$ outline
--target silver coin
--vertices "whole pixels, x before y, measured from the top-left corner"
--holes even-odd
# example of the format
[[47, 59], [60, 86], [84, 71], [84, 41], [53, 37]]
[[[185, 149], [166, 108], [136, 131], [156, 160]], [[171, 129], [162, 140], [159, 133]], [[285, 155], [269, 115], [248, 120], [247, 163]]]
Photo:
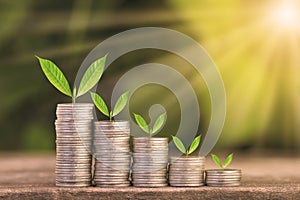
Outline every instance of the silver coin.
[[204, 184], [202, 183], [197, 183], [193, 184], [187, 183], [170, 183], [170, 186], [179, 187], [195, 187], [204, 186]]
[[168, 162], [167, 157], [168, 156], [158, 156], [154, 155], [148, 156], [149, 155], [142, 156], [138, 156], [134, 155], [133, 158], [134, 161], [139, 162], [149, 162], [154, 161], [152, 162], [158, 161], [162, 161], [166, 163]]
[[92, 176], [91, 178], [91, 176], [87, 177], [56, 177], [56, 181], [61, 182], [86, 182], [91, 181]]
[[61, 157], [57, 156], [56, 158], [56, 162], [61, 163], [89, 163], [93, 160], [91, 158], [87, 157], [78, 158], [74, 157], [76, 158], [72, 157]]
[[79, 172], [90, 172], [91, 167], [89, 166], [79, 166], [75, 167], [71, 166], [56, 166], [56, 171], [59, 172], [68, 171], [72, 172], [72, 171], [76, 172], [74, 171]]
[[166, 150], [150, 149], [133, 149], [133, 154], [139, 153], [140, 154], [144, 153], [144, 154], [148, 155], [146, 154], [151, 155], [167, 155], [168, 153], [168, 151]]
[[102, 159], [98, 162], [101, 162], [105, 165], [115, 164], [116, 163], [120, 163], [120, 166], [128, 165], [129, 167], [130, 163], [130, 160], [125, 160], [111, 159]]
[[176, 183], [204, 183], [204, 179], [199, 179], [201, 178], [195, 179], [184, 179], [186, 178], [182, 179], [170, 179], [169, 177], [169, 182]]
[[95, 138], [94, 137], [94, 142], [97, 143], [101, 144], [102, 143], [104, 144], [113, 143], [127, 145], [129, 146], [129, 138], [124, 139], [126, 138], [104, 138], [100, 140], [98, 140]]
[[126, 156], [124, 156], [120, 155], [122, 156], [113, 155], [113, 156], [104, 155], [99, 158], [97, 159], [96, 157], [97, 161], [103, 162], [105, 160], [109, 160], [107, 161], [113, 160], [117, 160], [121, 162], [127, 161], [131, 161], [131, 157], [129, 156], [124, 155]]
[[[113, 154], [105, 154], [98, 152], [100, 153], [96, 153], [93, 155], [96, 155], [96, 160], [99, 159], [105, 158], [110, 159], [110, 158], [115, 159], [113, 158], [118, 159], [130, 159], [131, 161], [131, 156], [127, 154], [125, 153], [127, 152], [116, 152]], [[98, 156], [100, 157], [97, 157]]]
[[207, 170], [205, 171], [207, 175], [208, 174], [241, 174], [241, 170], [237, 169], [217, 169], [213, 170]]
[[217, 179], [221, 180], [232, 179], [241, 179], [241, 175], [237, 175], [227, 176], [221, 176], [213, 175], [215, 176], [207, 175], [205, 176], [209, 179]]
[[142, 158], [147, 157], [152, 158], [150, 157], [159, 158], [164, 158], [167, 162], [168, 160], [168, 155], [166, 151], [164, 152], [158, 152], [160, 153], [152, 152], [133, 152], [132, 156], [137, 158], [141, 157]]
[[[56, 156], [57, 161], [66, 162], [66, 163], [83, 162], [87, 161], [88, 157], [89, 158], [88, 156], [82, 157], [68, 156], [62, 157], [64, 156]], [[89, 160], [90, 162], [92, 161], [90, 160]]]
[[167, 185], [167, 183], [144, 183], [132, 182], [134, 187], [166, 187]]
[[90, 163], [57, 163], [56, 161], [56, 166], [59, 167], [66, 167], [64, 166], [72, 167], [76, 167], [74, 168], [79, 167], [90, 167]]
[[109, 174], [102, 172], [103, 173], [97, 172], [96, 171], [94, 177], [110, 178], [113, 179], [127, 179], [129, 178], [129, 174], [123, 174], [125, 173], [121, 174], [123, 173], [117, 174]]
[[189, 156], [175, 157], [174, 156], [170, 157], [171, 162], [172, 161], [176, 161], [176, 160], [181, 161], [188, 160], [186, 161], [199, 160], [206, 160], [206, 157], [196, 156]]
[[[128, 135], [122, 134], [116, 134], [118, 133], [111, 134], [113, 133], [109, 134], [106, 134], [94, 132], [94, 136], [95, 140], [99, 140], [100, 141], [104, 139], [107, 140], [121, 141], [125, 140], [129, 140], [130, 138], [130, 136]], [[129, 132], [127, 133], [129, 134]]]
[[57, 172], [55, 173], [57, 178], [68, 177], [74, 177], [75, 173], [77, 177], [88, 178], [90, 178], [92, 174], [91, 173], [83, 172], [78, 171], [80, 172], [74, 171], [76, 172], [70, 171], [67, 171], [63, 172]]
[[139, 142], [143, 141], [150, 142], [160, 142], [158, 141], [168, 142], [168, 138], [164, 137], [135, 137], [134, 136], [133, 141], [137, 141]]
[[174, 183], [174, 181], [178, 182], [187, 183], [191, 183], [196, 182], [196, 183], [200, 182], [204, 182], [204, 179], [201, 177], [180, 177], [182, 178], [176, 177], [170, 177], [169, 175], [169, 181], [173, 181]]
[[56, 150], [61, 151], [59, 150], [66, 151], [81, 151], [79, 152], [83, 151], [86, 151], [86, 147], [84, 146], [76, 146], [62, 145], [63, 146], [57, 145], [56, 148]]
[[129, 184], [128, 185], [131, 183], [127, 180], [113, 180], [113, 181], [98, 179], [94, 179], [94, 180], [97, 186], [98, 185], [119, 185], [123, 184], [121, 185], [127, 184], [125, 185]]
[[56, 182], [56, 186], [59, 187], [87, 187], [91, 186], [91, 183], [68, 183], [60, 182]]
[[155, 145], [149, 146], [144, 146], [140, 145], [142, 146], [133, 145], [133, 149], [136, 150], [161, 150], [166, 151], [168, 150], [168, 146], [166, 145], [161, 145], [153, 146]]
[[174, 172], [178, 173], [186, 171], [190, 173], [193, 172], [204, 172], [204, 167], [200, 166], [188, 166], [180, 167], [172, 166], [173, 165], [169, 166], [170, 170], [170, 171], [174, 171]]
[[148, 181], [152, 180], [154, 181], [159, 180], [159, 181], [167, 179], [166, 178], [166, 174], [159, 175], [139, 174], [134, 174], [132, 177], [133, 180], [150, 180]]
[[229, 180], [206, 180], [206, 183], [209, 184], [220, 183], [224, 184], [231, 183], [240, 182], [240, 180], [238, 179], [233, 179]]
[[57, 152], [57, 156], [76, 156], [80, 157], [80, 156], [84, 157], [88, 157], [89, 156], [89, 152], [85, 150], [86, 151], [63, 151], [61, 150]]
[[126, 183], [122, 184], [113, 184], [111, 185], [107, 184], [109, 185], [103, 184], [98, 184], [97, 186], [97, 184], [94, 186], [99, 187], [110, 187], [108, 188], [112, 187], [116, 187], [120, 188], [125, 187], [129, 187], [130, 185], [130, 183]]
[[154, 171], [134, 171], [132, 174], [132, 176], [138, 176], [140, 175], [145, 176], [143, 175], [150, 176], [162, 176], [166, 175], [167, 171], [166, 169], [162, 169], [164, 170]]
[[130, 163], [126, 162], [128, 163], [123, 163], [111, 161], [109, 163], [108, 161], [104, 163], [103, 161], [102, 165], [114, 168], [118, 167], [119, 169], [119, 167], [122, 168], [122, 167], [126, 169], [128, 167], [129, 168], [130, 167]]
[[242, 184], [239, 182], [235, 182], [237, 183], [229, 183], [225, 184], [221, 183], [206, 183], [207, 186], [218, 187], [232, 187], [239, 186]]

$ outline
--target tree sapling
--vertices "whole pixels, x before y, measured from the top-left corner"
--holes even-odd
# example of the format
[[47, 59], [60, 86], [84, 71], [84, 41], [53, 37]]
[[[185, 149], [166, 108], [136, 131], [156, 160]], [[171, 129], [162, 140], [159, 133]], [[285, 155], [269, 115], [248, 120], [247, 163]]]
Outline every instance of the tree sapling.
[[212, 158], [216, 164], [217, 165], [221, 168], [224, 169], [231, 163], [233, 157], [233, 153], [232, 153], [229, 155], [228, 156], [225, 161], [224, 164], [222, 163], [217, 155], [213, 154], [211, 154]]
[[61, 92], [66, 95], [72, 98], [72, 102], [76, 104], [76, 98], [77, 98], [83, 95], [89, 91], [100, 79], [103, 73], [105, 65], [107, 54], [106, 55], [95, 61], [91, 64], [83, 76], [77, 91], [77, 89], [75, 85], [72, 92], [71, 91], [70, 86], [66, 78], [60, 69], [50, 60], [46, 59], [36, 56], [45, 75], [52, 85]]
[[189, 148], [187, 150], [181, 140], [177, 137], [176, 136], [172, 136], [173, 140], [175, 144], [178, 149], [179, 150], [188, 157], [188, 155], [189, 155], [195, 151], [198, 147], [200, 143], [201, 137], [201, 135], [200, 135], [196, 137], [193, 141]]
[[109, 120], [112, 121], [112, 118], [118, 114], [123, 110], [126, 105], [128, 101], [129, 91], [127, 91], [121, 95], [116, 102], [116, 103], [112, 111], [109, 111], [107, 106], [105, 102], [101, 97], [101, 96], [96, 93], [90, 93], [91, 95], [91, 97], [94, 103], [100, 112], [104, 114], [105, 116], [109, 117]]
[[164, 113], [159, 116], [156, 120], [152, 128], [151, 129], [145, 120], [141, 115], [135, 114], [134, 115], [136, 121], [140, 128], [145, 132], [149, 134], [149, 137], [151, 137], [155, 135], [161, 129], [165, 122], [167, 116], [165, 111]]

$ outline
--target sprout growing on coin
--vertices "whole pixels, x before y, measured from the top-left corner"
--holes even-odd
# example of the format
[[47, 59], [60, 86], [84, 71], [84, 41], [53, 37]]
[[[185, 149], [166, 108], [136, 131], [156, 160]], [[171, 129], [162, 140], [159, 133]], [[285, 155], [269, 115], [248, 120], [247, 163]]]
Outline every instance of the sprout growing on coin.
[[127, 91], [121, 95], [116, 102], [115, 106], [114, 107], [111, 111], [109, 111], [107, 106], [105, 102], [101, 97], [101, 96], [96, 93], [90, 93], [91, 95], [91, 97], [95, 105], [101, 113], [102, 113], [106, 116], [109, 117], [109, 120], [112, 121], [112, 118], [118, 114], [123, 110], [126, 105], [128, 101], [129, 91]]
[[77, 98], [83, 95], [88, 92], [91, 88], [95, 86], [96, 84], [100, 79], [103, 73], [105, 65], [107, 54], [106, 55], [95, 61], [89, 66], [87, 70], [83, 76], [78, 89], [78, 91], [74, 85], [73, 92], [71, 92], [70, 86], [66, 78], [60, 69], [50, 60], [46, 59], [36, 56], [36, 57], [39, 61], [39, 63], [45, 75], [52, 85], [61, 92], [66, 95], [70, 97], [72, 97], [72, 102], [75, 103]]
[[151, 129], [145, 120], [141, 115], [137, 114], [134, 113], [134, 116], [137, 123], [141, 129], [145, 132], [149, 134], [149, 137], [153, 136], [161, 129], [165, 122], [167, 116], [165, 111], [164, 113], [159, 116], [156, 120], [152, 128]]
[[231, 162], [233, 157], [233, 153], [232, 153], [229, 155], [228, 156], [225, 161], [224, 164], [222, 163], [217, 155], [213, 154], [211, 154], [212, 158], [214, 161], [220, 168], [225, 169]]
[[179, 151], [180, 151], [188, 157], [188, 155], [189, 155], [195, 151], [198, 147], [200, 143], [201, 137], [201, 135], [200, 135], [196, 137], [193, 141], [189, 148], [187, 150], [181, 140], [177, 137], [176, 136], [172, 136], [174, 142]]

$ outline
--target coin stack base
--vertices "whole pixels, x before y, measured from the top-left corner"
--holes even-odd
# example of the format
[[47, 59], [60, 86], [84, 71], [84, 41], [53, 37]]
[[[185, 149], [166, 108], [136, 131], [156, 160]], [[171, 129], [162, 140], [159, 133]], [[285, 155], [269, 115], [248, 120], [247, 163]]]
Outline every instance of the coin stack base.
[[242, 183], [240, 183], [241, 179], [241, 170], [237, 169], [217, 169], [213, 170], [207, 170], [205, 171], [206, 175], [206, 184], [207, 186], [222, 187], [229, 187], [238, 186]]
[[205, 157], [171, 157], [170, 161], [169, 172], [169, 182], [170, 186], [179, 187], [194, 187], [203, 186], [204, 184], [204, 175], [205, 161]]
[[138, 138], [133, 138], [133, 155], [132, 178], [132, 182], [133, 186], [138, 187], [162, 187], [167, 186], [167, 173], [168, 151], [168, 138], [147, 138], [142, 137]]
[[93, 116], [92, 114], [93, 104], [58, 104], [56, 112], [57, 118], [55, 122], [56, 132], [56, 167], [55, 171], [56, 175], [56, 186], [65, 187], [86, 187], [91, 185], [92, 174], [91, 173], [91, 165], [92, 159], [90, 154], [88, 150], [91, 146], [91, 123]]
[[130, 186], [129, 176], [131, 159], [129, 142], [130, 136], [130, 126], [128, 121], [102, 121], [94, 123], [94, 138], [93, 142], [94, 150], [94, 154], [96, 158], [95, 166], [94, 181], [96, 186], [101, 187], [125, 187]]

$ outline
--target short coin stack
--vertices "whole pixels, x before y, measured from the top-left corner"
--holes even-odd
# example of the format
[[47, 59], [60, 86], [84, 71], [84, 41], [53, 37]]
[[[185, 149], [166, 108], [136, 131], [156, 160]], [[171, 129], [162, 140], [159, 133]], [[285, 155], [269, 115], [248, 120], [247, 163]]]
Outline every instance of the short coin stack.
[[129, 176], [131, 159], [129, 142], [130, 136], [130, 125], [128, 121], [101, 121], [99, 122], [94, 122], [94, 136], [93, 145], [94, 147], [93, 152], [96, 158], [95, 166], [94, 181], [96, 186], [105, 187], [121, 187], [130, 186]]
[[221, 170], [215, 169], [217, 170], [206, 170], [206, 185], [211, 186], [222, 187], [229, 186], [227, 187], [234, 186], [238, 186], [240, 185], [241, 177], [241, 170], [237, 169], [219, 169]]
[[160, 187], [167, 186], [167, 174], [168, 152], [168, 138], [151, 138], [139, 137], [137, 138], [133, 138], [133, 157], [132, 176], [132, 180], [133, 186], [140, 187]]
[[55, 169], [56, 177], [56, 186], [75, 187], [83, 187], [91, 185], [91, 156], [88, 150], [91, 146], [91, 124], [93, 117], [92, 111], [93, 109], [93, 104], [87, 104], [82, 103], [78, 104], [58, 104], [56, 112], [57, 118], [55, 122], [56, 132], [56, 171]]
[[205, 157], [171, 157], [170, 161], [169, 172], [169, 182], [170, 186], [183, 187], [190, 187], [203, 186], [204, 184], [204, 175], [205, 161]]

